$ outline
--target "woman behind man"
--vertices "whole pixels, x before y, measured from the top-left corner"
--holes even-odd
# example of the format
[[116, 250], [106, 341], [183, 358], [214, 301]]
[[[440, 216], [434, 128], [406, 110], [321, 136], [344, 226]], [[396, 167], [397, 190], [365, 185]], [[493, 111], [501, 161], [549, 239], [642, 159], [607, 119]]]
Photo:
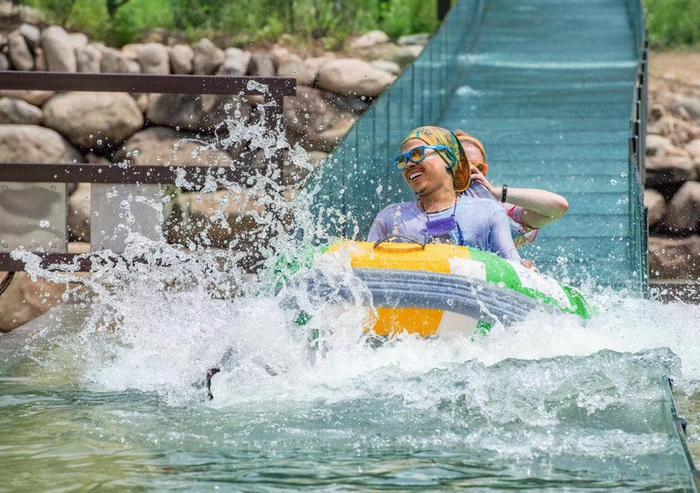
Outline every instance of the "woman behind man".
[[554, 193], [540, 189], [498, 187], [493, 186], [486, 177], [489, 169], [484, 146], [479, 140], [463, 131], [459, 130], [455, 132], [462, 145], [472, 170], [470, 187], [464, 192], [470, 196], [494, 199], [502, 203], [507, 214], [514, 223], [511, 228], [516, 246], [520, 247], [535, 241], [539, 232], [539, 228], [558, 220], [566, 214], [569, 206], [566, 198]]

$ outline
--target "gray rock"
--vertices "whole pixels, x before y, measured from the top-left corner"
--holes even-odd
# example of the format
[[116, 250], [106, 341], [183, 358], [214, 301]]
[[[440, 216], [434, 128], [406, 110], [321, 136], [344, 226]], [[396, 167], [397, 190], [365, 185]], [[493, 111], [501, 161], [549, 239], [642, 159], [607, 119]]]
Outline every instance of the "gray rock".
[[427, 44], [430, 40], [430, 33], [418, 33], [416, 34], [400, 36], [396, 43], [400, 46], [404, 46], [417, 45], [423, 46]]
[[71, 92], [55, 96], [44, 105], [44, 112], [46, 125], [59, 131], [73, 143], [84, 148], [97, 149], [121, 143], [144, 125], [143, 116], [133, 97], [125, 93], [113, 93]]
[[686, 181], [695, 179], [697, 176], [695, 166], [692, 159], [687, 156], [661, 156], [663, 157], [651, 156], [646, 161], [646, 186], [653, 188], [664, 188], [670, 185], [677, 185]]
[[89, 242], [90, 240], [91, 185], [88, 183], [79, 183], [74, 191], [67, 200], [67, 229], [69, 241], [82, 241]]
[[83, 33], [78, 32], [74, 33], [68, 33], [68, 39], [71, 44], [76, 51], [80, 49], [85, 47], [89, 42], [89, 38]]
[[122, 46], [121, 51], [122, 55], [128, 60], [138, 62], [140, 54], [141, 49], [143, 48], [144, 44], [140, 43], [131, 43]]
[[18, 98], [35, 106], [41, 106], [55, 94], [53, 91], [18, 90], [0, 90], [0, 97]]
[[50, 164], [59, 163], [82, 162], [82, 157], [75, 148], [68, 143], [60, 134], [51, 129], [34, 125], [0, 125], [0, 162], [15, 163], [45, 163]]
[[297, 95], [293, 97], [286, 97], [284, 101], [284, 117], [289, 141], [293, 144], [298, 142], [308, 151], [317, 150], [315, 151], [329, 152], [333, 150], [337, 144], [339, 139], [343, 137], [353, 123], [355, 119], [351, 114], [341, 112], [334, 106], [327, 101], [322, 92], [316, 89], [300, 85], [297, 89]]
[[660, 135], [648, 134], [646, 138], [646, 152], [647, 156], [654, 156], [661, 157], [669, 155], [674, 156], [682, 156], [686, 154], [680, 149], [675, 147], [670, 139]]
[[691, 157], [695, 160], [700, 160], [700, 138], [696, 139], [692, 139], [685, 147], [685, 151], [689, 153]]
[[197, 138], [191, 133], [181, 132], [165, 127], [152, 127], [135, 133], [115, 154], [115, 161], [120, 162], [126, 161], [131, 166], [150, 165], [154, 166], [161, 165], [185, 165], [189, 164], [207, 166], [232, 166], [232, 158], [224, 151], [208, 148], [201, 143], [201, 139]]
[[17, 29], [22, 35], [25, 39], [29, 47], [33, 50], [39, 47], [40, 43], [41, 35], [39, 28], [30, 24], [24, 23]]
[[665, 221], [666, 225], [673, 231], [682, 232], [696, 232], [700, 223], [700, 182], [687, 182], [679, 189], [668, 204], [668, 210]]
[[188, 44], [178, 44], [170, 48], [170, 66], [173, 74], [191, 74], [193, 70], [194, 51]]
[[76, 54], [77, 57], [78, 71], [85, 73], [100, 73], [103, 56], [103, 46], [98, 44], [88, 44], [88, 45], [78, 50]]
[[10, 67], [10, 63], [7, 57], [2, 53], [0, 53], [0, 70], [8, 70]]
[[694, 96], [688, 95], [677, 95], [675, 101], [674, 110], [678, 112], [682, 115], [685, 113], [692, 119], [696, 120], [700, 119], [700, 98]]
[[324, 64], [319, 71], [317, 82], [319, 87], [339, 94], [351, 95], [378, 96], [394, 81], [395, 77], [385, 71], [377, 69], [368, 63], [357, 59], [338, 59]]
[[289, 55], [280, 59], [278, 63], [277, 76], [284, 77], [292, 77], [296, 78], [299, 84], [310, 85], [314, 85], [316, 74], [309, 71], [301, 58], [297, 55], [293, 54], [289, 54]]
[[25, 124], [40, 125], [43, 119], [43, 114], [41, 109], [20, 99], [2, 97], [0, 100], [0, 124]]
[[249, 71], [250, 75], [260, 77], [274, 77], [276, 74], [276, 70], [273, 56], [266, 53], [257, 52], [252, 54], [249, 66]]
[[666, 213], [666, 206], [664, 198], [659, 192], [651, 189], [646, 189], [644, 192], [644, 204], [648, 209], [648, 225], [651, 227], [657, 224], [662, 220]]
[[663, 278], [696, 279], [700, 278], [700, 236], [695, 235], [687, 238], [677, 239], [649, 237], [649, 270], [651, 278]]
[[393, 75], [399, 75], [401, 71], [401, 67], [396, 62], [388, 60], [374, 60], [369, 63], [374, 67], [389, 73]]
[[224, 52], [208, 39], [203, 38], [193, 46], [194, 54], [194, 73], [197, 74], [209, 75], [215, 73], [224, 60]]
[[38, 71], [47, 71], [47, 66], [46, 59], [42, 48], [39, 47], [34, 50], [35, 70]]
[[353, 50], [369, 48], [378, 45], [388, 43], [390, 40], [389, 36], [384, 32], [379, 30], [375, 30], [366, 33], [354, 38], [351, 38], [347, 43], [347, 48]]
[[168, 48], [161, 44], [157, 43], [146, 43], [139, 51], [139, 57], [138, 61], [140, 66], [141, 72], [145, 74], [166, 75], [170, 73], [170, 57]]
[[77, 72], [77, 61], [75, 53], [75, 39], [70, 36], [64, 29], [59, 26], [52, 26], [47, 28], [42, 32], [41, 39], [41, 47], [44, 53], [48, 70], [52, 71], [73, 72]]
[[[207, 95], [150, 94], [149, 103], [146, 115], [148, 121], [153, 124], [173, 127], [186, 130], [210, 132], [237, 109], [241, 112], [240, 118], [247, 119], [251, 111], [250, 103], [240, 98], [227, 96]], [[233, 104], [232, 109], [228, 113], [225, 108], [226, 104]]]
[[13, 31], [8, 37], [9, 51], [9, 58], [14, 68], [18, 70], [28, 71], [34, 69], [34, 59], [31, 53], [24, 37], [17, 31]]
[[251, 59], [251, 53], [237, 48], [233, 47], [231, 48], [227, 48], [224, 53], [224, 60], [217, 72], [218, 75], [240, 76], [244, 76], [248, 71], [249, 64]]
[[129, 60], [118, 50], [108, 47], [102, 47], [101, 73], [129, 73]]
[[336, 59], [332, 53], [319, 57], [312, 57], [304, 59], [304, 64], [306, 68], [308, 77], [316, 81], [318, 73], [320, 69], [324, 64]]
[[408, 45], [406, 46], [402, 46], [392, 59], [401, 66], [405, 66], [411, 63], [419, 57], [423, 50], [425, 46], [417, 45]]

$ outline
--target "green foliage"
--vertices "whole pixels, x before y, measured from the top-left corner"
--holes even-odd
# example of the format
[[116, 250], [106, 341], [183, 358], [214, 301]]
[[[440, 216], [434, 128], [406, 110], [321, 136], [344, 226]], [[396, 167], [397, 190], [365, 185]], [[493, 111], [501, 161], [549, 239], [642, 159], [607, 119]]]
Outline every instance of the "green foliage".
[[148, 32], [157, 28], [171, 29], [175, 26], [175, 22], [172, 7], [167, 1], [161, 0], [130, 0], [117, 9], [112, 20], [112, 25], [111, 34], [114, 40], [122, 44], [132, 42], [137, 40]]
[[646, 0], [648, 18], [647, 19], [651, 42], [658, 46], [670, 47], [684, 45], [691, 45], [700, 43], [700, 0]]
[[433, 32], [439, 25], [436, 15], [436, 0], [22, 0], [27, 4], [42, 10], [52, 21], [66, 24], [69, 28], [86, 32], [96, 38], [121, 44], [134, 42], [153, 29], [180, 29], [193, 39], [209, 34], [222, 33], [242, 42], [267, 40], [274, 41], [286, 32], [302, 39], [324, 38], [327, 45], [338, 46], [347, 36], [375, 29], [385, 30], [392, 37], [419, 32]]
[[108, 13], [106, 0], [75, 0], [69, 12], [66, 24], [67, 28], [81, 31], [93, 38], [102, 40], [106, 39], [109, 33], [110, 23], [110, 18]]

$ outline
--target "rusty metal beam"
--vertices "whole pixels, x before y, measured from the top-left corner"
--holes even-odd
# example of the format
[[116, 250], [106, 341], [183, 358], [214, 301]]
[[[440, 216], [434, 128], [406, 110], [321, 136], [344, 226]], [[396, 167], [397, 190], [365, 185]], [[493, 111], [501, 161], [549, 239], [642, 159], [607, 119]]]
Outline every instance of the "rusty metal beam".
[[242, 173], [239, 167], [226, 167], [194, 165], [164, 166], [137, 166], [101, 165], [81, 163], [77, 164], [33, 164], [12, 163], [8, 164], [0, 164], [0, 182], [39, 182], [72, 183], [127, 184], [174, 184], [179, 174], [187, 181], [193, 183], [200, 183], [208, 176], [232, 182], [239, 180]]
[[[47, 269], [53, 264], [59, 264], [64, 265], [71, 264], [79, 254], [47, 253], [39, 253], [33, 252], [42, 258], [40, 264], [42, 268]], [[16, 260], [11, 257], [9, 253], [0, 253], [0, 272], [14, 272], [23, 271], [25, 268], [24, 262], [20, 260]], [[79, 260], [77, 272], [87, 272], [91, 270], [92, 264], [91, 260], [86, 257]]]
[[0, 89], [66, 91], [112, 92], [233, 95], [241, 93], [252, 95], [261, 93], [253, 87], [249, 88], [249, 82], [267, 85], [270, 94], [276, 96], [291, 96], [296, 94], [296, 79], [284, 77], [241, 77], [219, 76], [183, 75], [112, 74], [104, 74], [53, 72], [19, 71], [0, 71]]

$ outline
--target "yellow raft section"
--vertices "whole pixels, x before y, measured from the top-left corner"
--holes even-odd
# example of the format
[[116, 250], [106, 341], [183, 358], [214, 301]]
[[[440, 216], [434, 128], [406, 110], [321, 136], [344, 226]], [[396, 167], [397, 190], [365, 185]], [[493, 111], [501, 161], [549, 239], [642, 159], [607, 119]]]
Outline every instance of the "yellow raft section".
[[[375, 248], [372, 242], [342, 241], [329, 247], [328, 253], [348, 250], [351, 256], [351, 265], [353, 269], [365, 269], [415, 271], [449, 274], [454, 272], [455, 259], [471, 260], [470, 251], [466, 248], [445, 244], [433, 244], [422, 246], [417, 244], [389, 242], [383, 243]], [[445, 329], [463, 332], [476, 328], [477, 321], [464, 316], [433, 309], [415, 308], [397, 308], [377, 307], [378, 317], [373, 329], [377, 335], [388, 336], [402, 332], [410, 333], [428, 337], [443, 333]]]

